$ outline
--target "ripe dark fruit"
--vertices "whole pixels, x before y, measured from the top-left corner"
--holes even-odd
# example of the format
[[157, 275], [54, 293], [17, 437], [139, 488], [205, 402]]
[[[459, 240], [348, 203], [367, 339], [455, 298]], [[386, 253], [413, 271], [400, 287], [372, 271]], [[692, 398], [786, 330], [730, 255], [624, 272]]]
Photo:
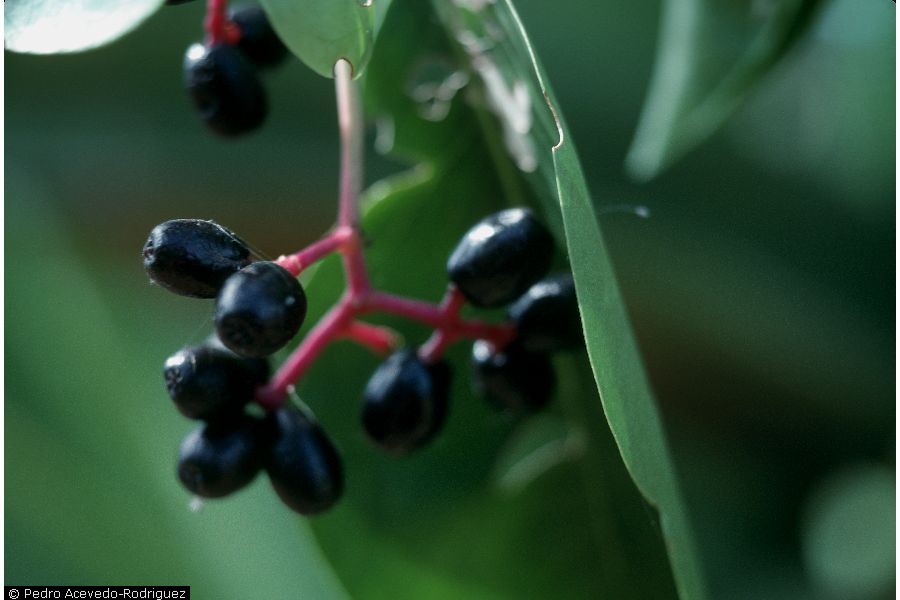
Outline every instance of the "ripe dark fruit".
[[260, 385], [268, 381], [271, 374], [271, 366], [268, 358], [247, 357], [237, 354], [225, 346], [221, 341], [216, 334], [212, 334], [205, 340], [204, 345], [217, 349], [241, 361], [245, 367], [249, 369], [255, 382]]
[[458, 287], [470, 302], [480, 307], [496, 307], [508, 303], [523, 293], [533, 283], [545, 274], [550, 265], [554, 244], [551, 235], [535, 218], [531, 211], [523, 208], [513, 208], [496, 213], [481, 221], [469, 230], [451, 254], [447, 266], [449, 279]]
[[217, 334], [224, 345], [241, 356], [262, 357], [270, 355], [285, 345], [298, 331], [306, 314], [307, 304], [305, 294], [297, 279], [277, 264], [263, 261], [251, 264], [229, 277], [223, 286], [216, 300], [215, 319]]
[[250, 483], [262, 467], [268, 441], [261, 421], [248, 416], [241, 416], [232, 420], [212, 423], [199, 428], [188, 435], [181, 445], [178, 466], [178, 477], [186, 488], [193, 493], [204, 498], [216, 498], [228, 495]]
[[236, 24], [241, 33], [237, 46], [252, 63], [258, 67], [267, 67], [274, 66], [283, 61], [287, 54], [287, 49], [272, 27], [264, 11], [258, 6], [240, 6], [231, 10], [229, 14], [230, 20]]
[[166, 360], [164, 368], [164, 375], [168, 392], [180, 412], [187, 418], [209, 420], [232, 416], [240, 411], [253, 397], [255, 388], [266, 380], [260, 380], [261, 374], [232, 353], [204, 345], [183, 348]]
[[555, 385], [555, 375], [549, 357], [542, 353], [530, 352], [514, 344], [496, 354], [488, 342], [480, 340], [475, 342], [472, 353], [473, 375], [472, 383], [476, 393], [485, 397], [499, 409], [517, 412], [539, 410], [548, 403]]
[[215, 297], [222, 285], [229, 276], [250, 263], [249, 251], [245, 243], [227, 229], [213, 222], [193, 219], [170, 220], [157, 226], [152, 230], [142, 251], [144, 267], [152, 280], [170, 291], [185, 296], [205, 298]]
[[508, 309], [508, 316], [516, 326], [518, 342], [527, 350], [538, 351], [553, 351], [583, 347], [583, 340], [581, 323], [573, 278], [569, 273], [544, 279], [535, 284]]
[[443, 424], [447, 410], [450, 373], [446, 364], [440, 363], [428, 367], [410, 350], [402, 350], [395, 353], [379, 366], [369, 381], [363, 395], [362, 422], [368, 437], [382, 449], [395, 454], [405, 454], [420, 447], [433, 438]]
[[201, 119], [215, 132], [227, 136], [234, 136], [248, 132], [259, 126], [267, 115], [267, 103], [264, 90], [253, 67], [237, 48], [224, 44], [208, 47], [198, 43], [189, 47], [184, 59], [184, 84]]
[[304, 515], [314, 514], [327, 510], [340, 498], [343, 490], [343, 470], [340, 457], [335, 447], [320, 426], [309, 417], [298, 411], [290, 408], [281, 408], [269, 417], [273, 438], [267, 455], [266, 468], [274, 489], [284, 503], [293, 510]]

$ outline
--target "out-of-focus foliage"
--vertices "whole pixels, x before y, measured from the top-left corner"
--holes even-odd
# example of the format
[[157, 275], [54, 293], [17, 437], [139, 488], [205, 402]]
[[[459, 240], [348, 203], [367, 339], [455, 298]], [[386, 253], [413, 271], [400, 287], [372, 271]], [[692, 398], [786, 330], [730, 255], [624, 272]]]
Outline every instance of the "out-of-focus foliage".
[[741, 0], [667, 0], [664, 9], [654, 74], [634, 142], [627, 159], [628, 168], [639, 179], [651, 178], [712, 134], [734, 111], [747, 96], [761, 84], [761, 80], [802, 37], [817, 11], [826, 0], [779, 0], [775, 1]]
[[[608, 246], [673, 446], [713, 598], [822, 598], [824, 585], [868, 599], [891, 596], [893, 544], [868, 544], [867, 523], [893, 523], [884, 492], [893, 483], [894, 323], [894, 7], [892, 2], [833, 2], [720, 132], [649, 185], [632, 184], [621, 168], [650, 78], [660, 6], [619, 0], [571, 2], [578, 19], [547, 2], [517, 2], [576, 139]], [[188, 582], [198, 598], [344, 596], [305, 524], [281, 508], [262, 477], [249, 491], [191, 514], [173, 473], [174, 449], [191, 426], [172, 410], [162, 388], [160, 364], [177, 346], [202, 339], [210, 329], [208, 304], [172, 297], [147, 284], [137, 257], [145, 235], [156, 222], [179, 217], [215, 217], [273, 256], [313, 239], [330, 224], [336, 181], [336, 138], [331, 84], [297, 64], [266, 78], [273, 108], [265, 130], [243, 141], [227, 142], [206, 135], [179, 87], [183, 49], [201, 35], [202, 2], [162, 10], [137, 31], [102, 51], [52, 58], [6, 55], [7, 352], [6, 357], [6, 571], [8, 583]], [[385, 486], [372, 511], [409, 510], [420, 527], [451, 531], [467, 551], [504, 549], [506, 513], [469, 515], [453, 489], [424, 496], [443, 475], [425, 465], [455, 457], [476, 468], [452, 476], [489, 488], [498, 444], [483, 449], [451, 445], [466, 433], [465, 422], [453, 421], [447, 437], [417, 464], [390, 463], [403, 486]], [[422, 598], [431, 590], [483, 591], [450, 552], [423, 557], [443, 569], [422, 568], [411, 531], [400, 546], [387, 539], [380, 558]], [[340, 551], [360, 566], [342, 582], [360, 597], [378, 597], [386, 582], [367, 566], [368, 521], [338, 520], [358, 511], [350, 502], [313, 526], [333, 529]], [[363, 377], [329, 369], [317, 371], [324, 401], [314, 407], [341, 441], [359, 435], [356, 412]], [[866, 564], [863, 584], [829, 562], [834, 531], [845, 532]], [[527, 486], [514, 502], [519, 519], [528, 506], [528, 494], [576, 474], [579, 463], [565, 460]], [[478, 418], [472, 426], [506, 435], [513, 428], [465, 397], [459, 410]], [[616, 548], [574, 547], [567, 558], [574, 573], [602, 552], [615, 557]], [[877, 465], [875, 485], [840, 475], [848, 464]], [[529, 516], [537, 535], [563, 535], [540, 510]], [[431, 254], [408, 252], [413, 269], [439, 263], [443, 247]], [[340, 347], [344, 360], [374, 368], [375, 361], [364, 352]], [[372, 155], [369, 182], [397, 169]], [[370, 452], [347, 457], [358, 467], [387, 460]], [[652, 218], [638, 220], [620, 207], [648, 205]], [[505, 567], [513, 578], [519, 557], [511, 547]], [[560, 588], [579, 598], [574, 576]], [[407, 263], [393, 257], [388, 263], [399, 272]]]

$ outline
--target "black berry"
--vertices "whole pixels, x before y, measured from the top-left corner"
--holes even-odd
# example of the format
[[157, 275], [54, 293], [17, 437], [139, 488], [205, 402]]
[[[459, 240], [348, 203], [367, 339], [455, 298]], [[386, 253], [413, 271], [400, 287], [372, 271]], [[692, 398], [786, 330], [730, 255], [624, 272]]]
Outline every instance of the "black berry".
[[448, 261], [447, 268], [449, 278], [475, 306], [494, 307], [504, 305], [519, 296], [533, 283], [545, 274], [550, 265], [554, 245], [552, 237], [528, 209], [514, 208], [496, 213], [481, 221], [468, 231], [452, 253]]
[[230, 20], [235, 23], [240, 31], [240, 36], [237, 46], [256, 67], [268, 67], [278, 65], [287, 55], [287, 49], [272, 27], [266, 14], [261, 7], [252, 5], [233, 8], [229, 14]]
[[268, 440], [265, 429], [260, 420], [247, 416], [240, 416], [235, 419], [207, 424], [190, 433], [181, 444], [178, 468], [178, 477], [186, 488], [193, 493], [204, 498], [218, 498], [234, 492], [251, 482], [262, 467]]
[[217, 349], [241, 361], [250, 371], [254, 380], [260, 385], [268, 381], [271, 374], [271, 366], [268, 358], [252, 357], [248, 357], [237, 354], [225, 346], [221, 341], [216, 334], [212, 334], [205, 340], [204, 345]]
[[187, 418], [209, 420], [231, 416], [239, 412], [253, 397], [255, 388], [265, 382], [265, 378], [260, 379], [261, 372], [256, 371], [234, 354], [208, 346], [203, 345], [183, 348], [165, 361], [164, 376], [168, 392], [180, 412]]
[[279, 408], [270, 418], [273, 438], [266, 462], [266, 468], [274, 489], [283, 502], [294, 511], [306, 515], [325, 511], [337, 502], [343, 491], [343, 471], [341, 459], [335, 447], [322, 428], [308, 416], [292, 408]]
[[207, 298], [215, 297], [226, 279], [240, 269], [250, 263], [250, 253], [245, 243], [231, 232], [214, 222], [194, 219], [170, 220], [157, 226], [152, 230], [142, 251], [144, 268], [152, 280], [170, 291], [185, 296]]
[[395, 353], [379, 366], [369, 381], [363, 395], [362, 422], [368, 437], [381, 448], [395, 454], [405, 454], [420, 447], [432, 439], [442, 426], [447, 412], [450, 371], [444, 362], [428, 367], [410, 350], [402, 350]]
[[263, 87], [253, 67], [237, 48], [224, 44], [208, 47], [198, 43], [189, 47], [184, 59], [184, 84], [201, 119], [215, 132], [227, 136], [239, 135], [257, 128], [265, 119], [267, 112], [267, 103]]
[[474, 342], [472, 355], [473, 373], [472, 383], [476, 393], [483, 396], [499, 409], [513, 411], [537, 411], [548, 403], [555, 385], [555, 375], [549, 357], [543, 353], [530, 352], [515, 344], [509, 346], [502, 352], [495, 353], [488, 342], [481, 340]]
[[305, 293], [296, 278], [275, 263], [262, 261], [250, 264], [227, 279], [216, 300], [215, 319], [217, 333], [223, 344], [233, 351], [243, 356], [258, 357], [268, 356], [281, 348], [294, 337], [302, 324], [307, 308]]
[[524, 348], [534, 351], [552, 351], [576, 348], [583, 346], [582, 330], [573, 278], [569, 273], [544, 279], [533, 285], [526, 293], [509, 307], [508, 316], [516, 324], [517, 340]]

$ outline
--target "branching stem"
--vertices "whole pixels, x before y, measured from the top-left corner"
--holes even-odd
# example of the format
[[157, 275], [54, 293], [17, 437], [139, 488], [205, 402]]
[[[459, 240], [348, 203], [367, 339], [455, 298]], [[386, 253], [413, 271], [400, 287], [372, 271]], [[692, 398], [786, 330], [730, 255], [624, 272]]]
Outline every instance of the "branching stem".
[[[486, 339], [499, 350], [515, 338], [515, 328], [510, 324], [491, 324], [479, 320], [462, 318], [461, 312], [466, 300], [462, 293], [451, 283], [441, 302], [437, 304], [396, 295], [372, 288], [366, 267], [359, 218], [359, 198], [362, 180], [363, 152], [362, 140], [363, 134], [361, 108], [357, 84], [352, 79], [352, 65], [342, 58], [335, 66], [334, 73], [341, 146], [338, 219], [336, 228], [324, 237], [294, 254], [279, 257], [275, 262], [296, 276], [312, 264], [335, 252], [341, 254], [347, 287], [343, 296], [309, 332], [268, 383], [257, 390], [256, 400], [264, 409], [275, 409], [283, 402], [292, 386], [297, 382], [331, 341], [343, 338], [351, 339], [381, 355], [397, 348], [402, 338], [392, 329], [360, 321], [358, 317], [374, 313], [393, 314], [421, 323], [434, 329], [434, 333], [417, 353], [426, 364], [438, 361], [450, 345], [460, 339]], [[213, 14], [214, 5], [224, 11], [224, 0], [209, 0], [209, 15]], [[207, 20], [208, 31], [212, 31], [210, 15]]]

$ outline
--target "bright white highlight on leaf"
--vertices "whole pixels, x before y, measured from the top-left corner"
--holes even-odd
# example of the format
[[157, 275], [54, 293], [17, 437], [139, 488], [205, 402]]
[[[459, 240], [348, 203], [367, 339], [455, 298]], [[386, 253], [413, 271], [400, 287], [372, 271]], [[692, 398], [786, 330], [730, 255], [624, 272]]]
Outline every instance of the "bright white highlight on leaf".
[[[538, 167], [537, 149], [532, 134], [534, 119], [532, 97], [527, 82], [517, 78], [509, 82], [491, 54], [496, 47], [507, 43], [502, 29], [483, 9], [494, 4], [494, 0], [453, 0], [457, 6], [477, 16], [470, 23], [460, 18], [458, 30], [454, 31], [454, 36], [469, 56], [471, 64], [484, 84], [486, 106], [498, 117], [502, 128], [503, 139], [507, 150], [519, 169], [528, 173], [534, 172]], [[471, 27], [478, 24], [477, 32]]]
[[524, 82], [519, 80], [508, 84], [496, 64], [484, 54], [473, 59], [472, 64], [483, 80], [489, 107], [498, 117], [503, 127], [503, 137], [508, 151], [522, 171], [533, 172], [537, 167], [536, 147], [530, 136], [533, 120], [531, 97]]
[[468, 84], [469, 78], [465, 72], [457, 70], [443, 59], [435, 59], [423, 62], [418, 68], [414, 70], [407, 85], [410, 97], [419, 104], [419, 115], [428, 120], [438, 122], [443, 120], [449, 113], [453, 100], [457, 94], [461, 90]]
[[132, 30], [162, 6], [164, 0], [7, 0], [5, 4], [5, 48], [17, 52], [40, 54], [69, 53], [96, 47], [113, 41]]
[[390, 153], [393, 150], [395, 138], [395, 122], [393, 117], [389, 115], [385, 115], [377, 118], [375, 123], [376, 129], [376, 136], [374, 142], [375, 151], [382, 155]]

